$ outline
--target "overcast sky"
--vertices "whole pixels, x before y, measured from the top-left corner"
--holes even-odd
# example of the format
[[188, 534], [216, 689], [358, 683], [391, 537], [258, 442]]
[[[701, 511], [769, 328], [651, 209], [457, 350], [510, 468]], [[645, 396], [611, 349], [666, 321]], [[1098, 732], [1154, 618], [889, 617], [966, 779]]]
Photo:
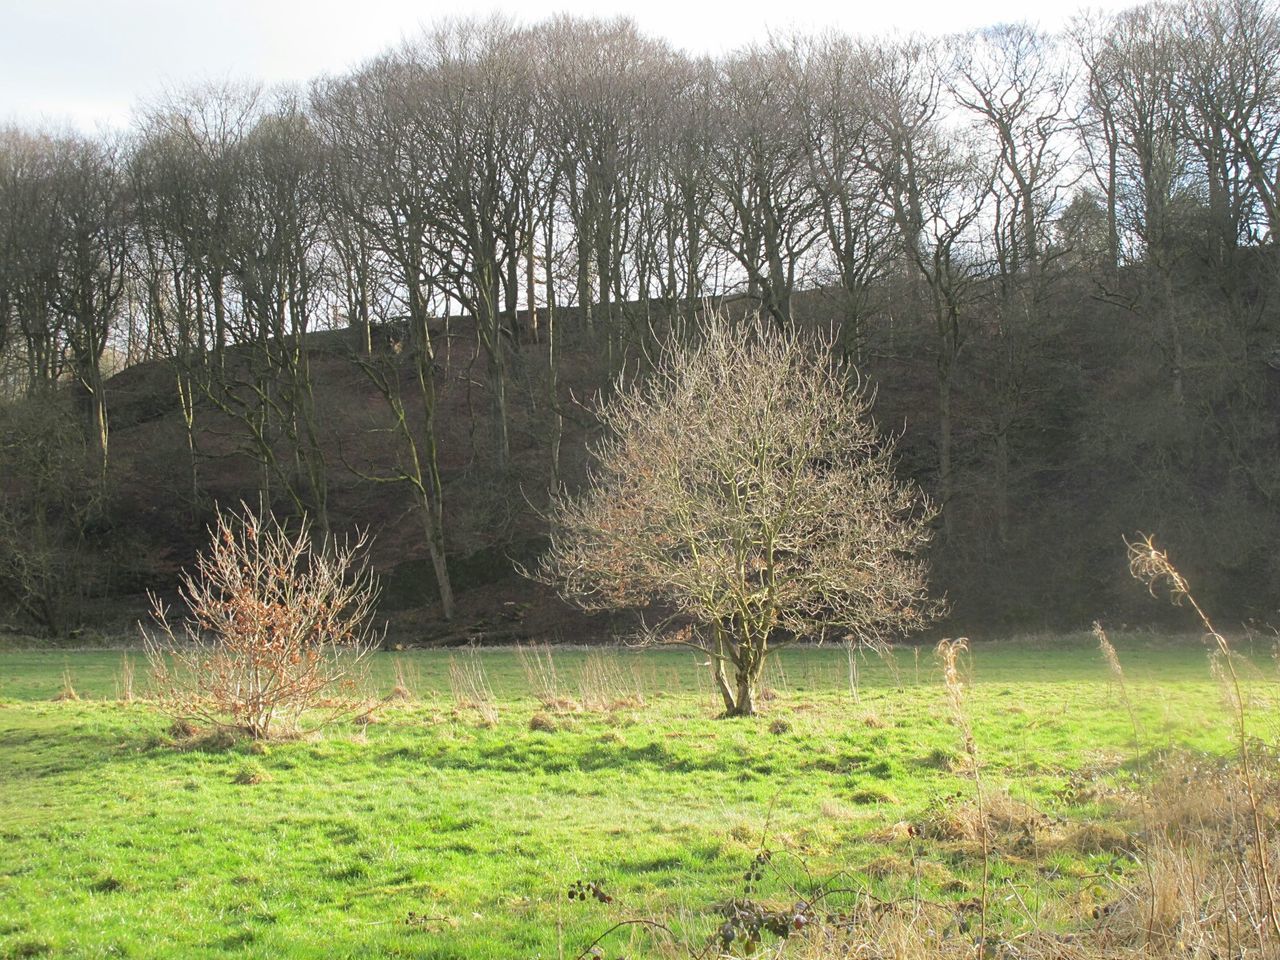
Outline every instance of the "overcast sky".
[[[450, 15], [483, 15], [499, 10], [531, 22], [560, 11], [584, 15], [630, 14], [644, 30], [694, 52], [715, 52], [764, 38], [770, 29], [837, 27], [852, 33], [876, 34], [893, 30], [944, 33], [1026, 18], [1030, 5], [1023, 0], [836, 0], [826, 3], [801, 0], [562, 0], [478, 4], [419, 0], [0, 0], [0, 122], [73, 124], [86, 129], [127, 123], [132, 106], [169, 88], [207, 80], [249, 79], [273, 82], [304, 81], [321, 73], [341, 71], [417, 32], [435, 19]], [[1034, 8], [1034, 19], [1046, 29], [1062, 25], [1080, 8], [1080, 0], [1044, 0]], [[1133, 0], [1092, 0], [1090, 6], [1115, 8], [1132, 5]]]

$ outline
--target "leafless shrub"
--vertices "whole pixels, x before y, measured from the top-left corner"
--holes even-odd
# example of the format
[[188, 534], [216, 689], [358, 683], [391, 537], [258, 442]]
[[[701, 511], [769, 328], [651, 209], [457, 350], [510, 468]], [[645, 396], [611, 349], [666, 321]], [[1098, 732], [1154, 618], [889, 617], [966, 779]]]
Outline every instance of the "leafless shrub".
[[242, 731], [257, 739], [296, 730], [305, 712], [315, 711], [311, 721], [319, 725], [360, 710], [361, 706], [353, 697], [375, 643], [369, 627], [378, 587], [365, 559], [367, 536], [313, 545], [310, 526], [305, 520], [295, 532], [288, 531], [269, 513], [261, 518], [243, 504], [239, 514], [220, 511], [213, 526], [210, 548], [182, 578], [181, 595], [188, 612], [181, 624], [171, 623], [166, 605], [152, 596], [153, 629], [143, 631], [155, 694], [163, 709], [174, 717]]

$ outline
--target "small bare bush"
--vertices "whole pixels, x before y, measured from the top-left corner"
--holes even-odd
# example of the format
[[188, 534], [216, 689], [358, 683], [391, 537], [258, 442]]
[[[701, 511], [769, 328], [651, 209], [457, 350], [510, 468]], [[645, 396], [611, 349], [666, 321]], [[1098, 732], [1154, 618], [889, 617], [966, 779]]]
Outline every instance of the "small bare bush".
[[182, 578], [181, 595], [189, 615], [175, 626], [164, 603], [152, 596], [154, 628], [143, 632], [155, 693], [163, 708], [175, 717], [242, 731], [258, 739], [297, 729], [304, 712], [318, 710], [313, 722], [323, 724], [360, 710], [354, 695], [375, 644], [370, 625], [378, 585], [366, 562], [367, 536], [315, 545], [307, 521], [291, 533], [269, 514], [260, 518], [244, 504], [239, 514], [220, 511], [213, 527], [210, 548]]

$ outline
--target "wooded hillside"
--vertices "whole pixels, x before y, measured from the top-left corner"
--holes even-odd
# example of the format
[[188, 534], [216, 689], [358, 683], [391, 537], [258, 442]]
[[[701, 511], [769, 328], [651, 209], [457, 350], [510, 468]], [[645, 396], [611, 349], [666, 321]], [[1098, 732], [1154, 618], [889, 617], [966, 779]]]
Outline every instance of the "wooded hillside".
[[770, 323], [831, 331], [839, 357], [875, 385], [880, 429], [900, 434], [901, 468], [941, 506], [931, 557], [934, 586], [953, 606], [946, 630], [1080, 625], [1100, 616], [1137, 623], [1162, 614], [1125, 587], [1123, 535], [1155, 531], [1222, 620], [1275, 622], [1280, 601], [1280, 269], [1273, 246], [1280, 215], [1280, 15], [1270, 2], [1206, 0], [1081, 21], [1060, 37], [1006, 25], [949, 40], [790, 36], [716, 60], [692, 59], [622, 21], [464, 22], [441, 27], [352, 71], [292, 92], [233, 87], [189, 91], [143, 110], [135, 127], [116, 138], [11, 129], [0, 132], [0, 625], [52, 633], [126, 623], [195, 556], [215, 504], [268, 503], [280, 515], [309, 515], [320, 533], [370, 526], [386, 588], [382, 608], [405, 638], [596, 638], [624, 625], [580, 616], [513, 570], [541, 549], [547, 489], [584, 481], [592, 398], [622, 377], [640, 377], [667, 337], [694, 337], [705, 309], [762, 313]]

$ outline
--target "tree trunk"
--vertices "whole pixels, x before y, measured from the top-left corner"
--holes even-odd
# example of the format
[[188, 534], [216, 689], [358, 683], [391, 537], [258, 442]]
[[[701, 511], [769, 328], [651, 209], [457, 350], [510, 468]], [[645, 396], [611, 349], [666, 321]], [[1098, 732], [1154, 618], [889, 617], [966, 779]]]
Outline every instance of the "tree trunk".
[[194, 423], [195, 416], [194, 409], [195, 400], [194, 388], [190, 374], [181, 366], [187, 362], [185, 358], [178, 360], [179, 367], [176, 376], [177, 388], [183, 419], [190, 471], [192, 520], [196, 519], [200, 497], [199, 460]]
[[109, 421], [103, 381], [100, 371], [95, 364], [89, 373], [88, 379], [93, 433], [96, 452], [98, 456], [101, 476], [105, 477], [108, 469]]
[[584, 242], [580, 234], [578, 245], [577, 282], [577, 297], [579, 309], [579, 317], [581, 328], [591, 329], [593, 322], [591, 271], [591, 257], [590, 246]]
[[756, 692], [760, 670], [760, 663], [753, 663], [747, 666], [739, 667], [736, 678], [736, 702], [733, 708], [729, 711], [730, 715], [740, 717], [752, 717], [756, 715]]
[[484, 285], [479, 305], [484, 315], [478, 318], [477, 328], [488, 355], [488, 361], [492, 411], [493, 446], [496, 467], [499, 472], [505, 472], [508, 468], [510, 448], [508, 426], [506, 347], [499, 308], [501, 283], [498, 263], [495, 257], [481, 274], [481, 281]]
[[733, 691], [728, 682], [724, 669], [723, 661], [716, 657], [712, 657], [712, 668], [713, 676], [725, 707], [725, 716], [734, 715], [735, 707], [735, 700]]
[[506, 277], [504, 287], [504, 310], [509, 318], [512, 342], [518, 345], [521, 341], [521, 333], [518, 315], [519, 279], [519, 259], [514, 237], [508, 237], [508, 257], [506, 267]]
[[531, 226], [529, 232], [525, 263], [526, 270], [525, 275], [527, 310], [527, 324], [530, 342], [537, 344], [540, 340], [539, 319], [536, 302], [535, 253], [535, 233]]
[[998, 427], [996, 437], [996, 522], [998, 543], [1003, 547], [1007, 545], [1009, 537], [1009, 501], [1008, 488], [1009, 458], [1007, 429], [1003, 424]]
[[950, 363], [940, 366], [938, 385], [939, 442], [938, 451], [939, 475], [938, 487], [944, 540], [949, 542], [952, 537], [952, 506], [951, 501], [953, 492], [952, 435], [951, 378]]
[[734, 715], [736, 706], [734, 693], [728, 682], [724, 667], [728, 655], [724, 629], [721, 624], [717, 623], [713, 626], [715, 642], [710, 659], [713, 676], [725, 707], [725, 716]]
[[553, 433], [550, 446], [552, 474], [555, 484], [560, 484], [560, 453], [563, 431], [563, 420], [558, 401], [557, 374], [557, 362], [555, 320], [556, 307], [554, 281], [552, 271], [553, 233], [552, 218], [548, 216], [545, 226], [545, 264], [546, 333], [548, 348], [548, 387], [549, 405], [553, 413]]
[[[762, 644], [759, 648], [746, 641], [732, 647], [728, 632], [734, 629], [732, 623], [727, 627], [722, 622], [714, 625], [714, 647], [710, 657], [713, 676], [725, 706], [724, 717], [750, 717], [756, 715], [757, 692], [766, 651]], [[735, 668], [734, 685], [730, 684], [725, 672], [725, 662], [732, 662]]]
[[424, 502], [421, 508], [425, 537], [441, 604], [442, 619], [450, 621], [454, 618], [455, 604], [443, 541], [442, 532], [433, 514], [432, 505]]

